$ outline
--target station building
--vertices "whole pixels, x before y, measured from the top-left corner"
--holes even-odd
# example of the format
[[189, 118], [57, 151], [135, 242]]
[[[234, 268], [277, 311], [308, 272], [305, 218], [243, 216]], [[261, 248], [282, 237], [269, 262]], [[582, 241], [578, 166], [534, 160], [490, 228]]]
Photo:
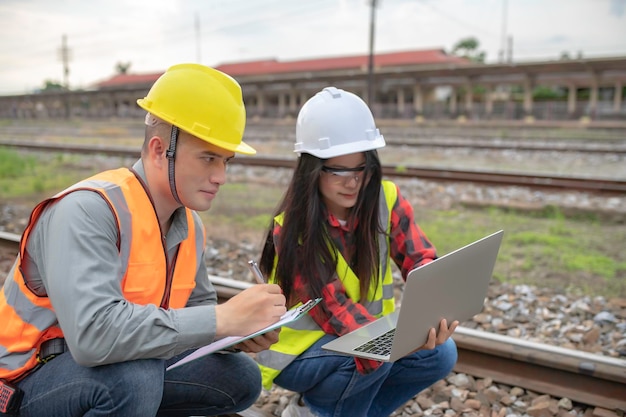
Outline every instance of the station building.
[[[342, 56], [292, 61], [281, 61], [273, 59], [220, 64], [216, 68], [232, 76], [241, 84], [249, 118], [259, 119], [293, 118], [306, 100], [322, 88], [331, 85], [351, 91], [363, 97], [370, 105], [376, 117], [384, 119], [435, 120], [521, 120], [530, 122], [538, 120], [605, 120], [626, 121], [626, 56], [617, 57], [565, 59], [546, 61], [486, 64], [449, 54], [441, 49], [428, 49], [374, 54], [371, 64], [369, 55]], [[163, 72], [147, 74], [120, 74], [95, 83], [87, 89], [8, 96], [0, 96], [0, 118], [85, 118], [134, 117], [143, 115], [143, 111], [136, 105], [136, 99], [145, 96], [153, 83]], [[554, 93], [548, 98], [537, 96], [538, 89]]]

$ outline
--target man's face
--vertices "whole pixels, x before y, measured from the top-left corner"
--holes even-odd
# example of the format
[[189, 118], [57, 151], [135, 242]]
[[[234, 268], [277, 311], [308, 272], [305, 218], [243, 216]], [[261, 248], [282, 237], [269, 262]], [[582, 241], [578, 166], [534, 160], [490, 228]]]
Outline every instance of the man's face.
[[199, 139], [181, 130], [177, 146], [175, 161], [176, 186], [179, 198], [184, 205], [193, 210], [204, 211], [209, 209], [213, 200], [216, 196], [220, 186], [226, 182], [226, 168], [229, 161], [234, 157], [234, 153]]

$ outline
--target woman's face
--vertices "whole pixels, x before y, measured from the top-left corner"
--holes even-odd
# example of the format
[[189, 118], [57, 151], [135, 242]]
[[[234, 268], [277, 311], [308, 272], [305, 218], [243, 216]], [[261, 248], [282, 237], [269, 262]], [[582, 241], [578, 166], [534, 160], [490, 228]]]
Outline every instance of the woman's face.
[[350, 209], [356, 204], [358, 196], [365, 178], [365, 154], [361, 152], [336, 157], [326, 160], [323, 166], [319, 186], [322, 197], [329, 211], [338, 218], [343, 220], [347, 219]]

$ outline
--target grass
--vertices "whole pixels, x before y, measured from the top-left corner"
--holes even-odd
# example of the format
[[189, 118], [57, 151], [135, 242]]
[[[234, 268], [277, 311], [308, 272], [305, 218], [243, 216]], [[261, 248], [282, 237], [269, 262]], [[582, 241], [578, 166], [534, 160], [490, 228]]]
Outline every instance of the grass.
[[[472, 209], [461, 207], [450, 210], [438, 210], [422, 209], [416, 212], [416, 221], [435, 245], [440, 254], [444, 254], [500, 229], [506, 231], [493, 277], [501, 282], [553, 288], [563, 292], [572, 292], [595, 296], [626, 297], [626, 258], [622, 247], [626, 239], [626, 225], [597, 221], [594, 216], [567, 217], [556, 207], [537, 212], [519, 212], [500, 208]], [[225, 185], [210, 211], [203, 214], [209, 231], [227, 230], [231, 233], [240, 233], [242, 227], [246, 229], [245, 235], [252, 244], [260, 244], [271, 213], [283, 191], [267, 187], [260, 191], [257, 183]]]
[[0, 147], [0, 178], [8, 180], [13, 180], [22, 177], [30, 172], [36, 164], [36, 159], [33, 157], [23, 157], [13, 150]]
[[622, 246], [626, 240], [626, 226], [622, 224], [603, 223], [594, 220], [564, 217], [560, 212], [553, 210], [542, 216], [538, 214], [518, 213], [497, 208], [483, 210], [469, 209], [441, 211], [426, 210], [419, 213], [417, 221], [442, 254], [447, 253], [474, 240], [500, 229], [506, 231], [494, 274], [495, 278], [503, 282], [553, 288], [563, 291], [610, 297], [626, 297], [626, 260]]
[[90, 174], [97, 172], [97, 168], [82, 164], [78, 156], [62, 154], [23, 154], [8, 148], [0, 147], [0, 190], [4, 199], [18, 199], [54, 191], [59, 191]]
[[264, 229], [269, 225], [273, 211], [284, 191], [275, 187], [265, 187], [259, 192], [259, 183], [250, 182], [246, 183], [228, 183], [221, 187], [217, 198], [213, 201], [211, 209], [200, 214], [207, 227], [208, 234], [213, 230], [220, 232], [224, 227], [232, 233], [250, 237], [259, 236], [259, 241]]
[[[626, 253], [623, 249], [626, 242], [626, 224], [602, 221], [593, 215], [568, 216], [555, 206], [536, 212], [520, 212], [510, 209], [491, 207], [479, 209], [458, 206], [449, 210], [416, 209], [416, 220], [442, 255], [502, 228], [505, 232], [494, 275], [495, 279], [503, 282], [553, 288], [563, 292], [598, 296], [626, 298]], [[0, 192], [3, 202], [10, 200], [27, 204], [31, 209], [40, 199], [50, 196], [77, 181], [101, 170], [102, 166], [77, 156], [57, 154], [22, 153], [9, 149], [0, 148]], [[282, 187], [249, 179], [244, 182], [231, 182], [222, 187], [210, 210], [201, 214], [210, 237], [220, 236], [229, 239], [246, 240], [255, 247], [260, 247], [264, 231], [270, 220], [271, 214], [284, 191]], [[130, 165], [126, 162], [119, 165]]]

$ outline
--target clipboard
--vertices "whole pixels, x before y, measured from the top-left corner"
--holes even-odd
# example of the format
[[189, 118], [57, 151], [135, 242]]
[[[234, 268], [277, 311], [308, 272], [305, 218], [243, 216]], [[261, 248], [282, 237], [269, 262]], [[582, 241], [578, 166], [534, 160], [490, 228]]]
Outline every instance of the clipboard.
[[245, 336], [231, 336], [225, 337], [198, 349], [194, 352], [166, 368], [166, 371], [177, 367], [203, 356], [227, 349], [245, 340], [258, 336], [299, 319], [309, 312], [312, 308], [320, 302], [323, 298], [318, 298], [310, 300], [299, 306], [289, 310], [276, 322], [260, 330]]

